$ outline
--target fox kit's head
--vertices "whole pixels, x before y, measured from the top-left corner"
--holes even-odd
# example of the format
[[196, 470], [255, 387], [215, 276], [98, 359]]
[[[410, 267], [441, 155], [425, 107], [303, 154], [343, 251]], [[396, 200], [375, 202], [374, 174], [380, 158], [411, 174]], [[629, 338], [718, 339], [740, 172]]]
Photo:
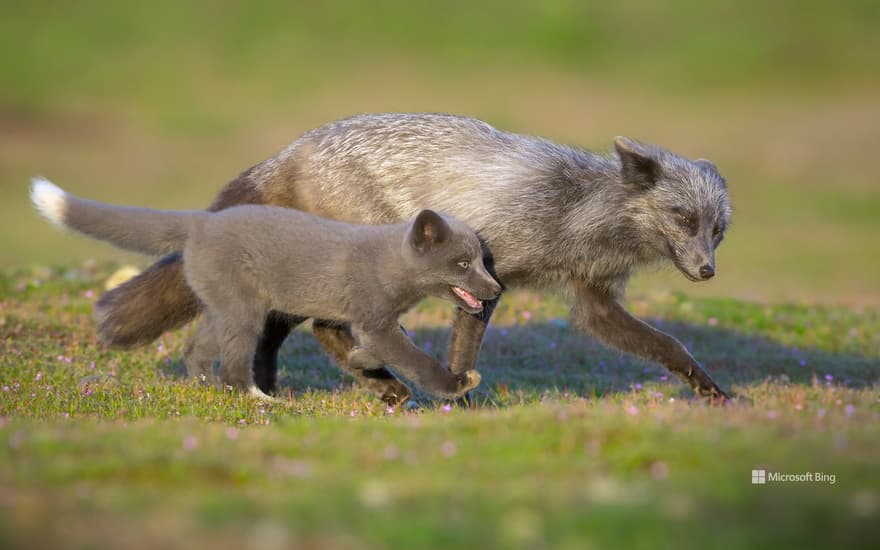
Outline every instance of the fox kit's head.
[[477, 313], [483, 310], [483, 302], [496, 298], [501, 293], [501, 286], [487, 270], [483, 261], [483, 252], [480, 241], [474, 231], [464, 223], [449, 217], [445, 218], [431, 210], [422, 210], [410, 225], [403, 244], [405, 260], [417, 286], [426, 290], [426, 294], [448, 299], [469, 313]]
[[715, 275], [715, 250], [720, 243], [730, 222], [731, 210], [725, 181], [712, 162], [703, 159], [692, 161], [665, 150], [636, 142], [619, 136], [615, 141], [615, 147], [620, 160], [624, 184], [637, 188], [639, 192], [629, 205], [630, 217], [639, 227], [637, 233], [654, 252], [670, 259], [689, 280], [696, 281], [708, 280]]

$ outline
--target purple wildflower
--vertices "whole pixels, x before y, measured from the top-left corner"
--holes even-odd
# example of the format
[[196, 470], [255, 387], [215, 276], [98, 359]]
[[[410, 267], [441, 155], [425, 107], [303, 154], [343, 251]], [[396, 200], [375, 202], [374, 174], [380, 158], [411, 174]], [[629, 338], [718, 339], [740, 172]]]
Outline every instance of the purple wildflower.
[[188, 451], [194, 451], [198, 446], [198, 440], [193, 436], [189, 435], [183, 438], [183, 448]]
[[444, 456], [449, 457], [455, 455], [457, 451], [457, 447], [454, 442], [446, 440], [441, 446], [441, 452]]

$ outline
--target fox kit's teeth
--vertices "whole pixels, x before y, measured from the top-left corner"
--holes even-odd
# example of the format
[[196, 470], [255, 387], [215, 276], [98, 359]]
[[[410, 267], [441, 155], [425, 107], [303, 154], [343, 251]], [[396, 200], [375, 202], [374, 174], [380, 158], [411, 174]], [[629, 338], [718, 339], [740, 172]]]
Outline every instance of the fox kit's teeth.
[[60, 225], [64, 225], [65, 203], [65, 197], [66, 193], [59, 187], [44, 178], [38, 177], [34, 177], [32, 181], [30, 196], [35, 207], [40, 213], [44, 217], [53, 224]]
[[477, 309], [482, 307], [482, 302], [477, 298], [470, 293], [465, 290], [458, 287], [453, 286], [452, 288], [453, 292], [463, 300], [469, 307]]

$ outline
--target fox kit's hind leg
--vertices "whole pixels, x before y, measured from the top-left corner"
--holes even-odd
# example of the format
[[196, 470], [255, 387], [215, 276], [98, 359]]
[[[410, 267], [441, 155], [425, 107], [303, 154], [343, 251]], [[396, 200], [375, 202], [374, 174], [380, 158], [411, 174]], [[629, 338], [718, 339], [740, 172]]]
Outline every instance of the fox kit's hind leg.
[[213, 366], [220, 353], [220, 349], [217, 339], [216, 329], [213, 325], [210, 318], [206, 315], [186, 343], [183, 350], [184, 360], [188, 374], [191, 379], [217, 386], [218, 381], [214, 373]]
[[186, 259], [187, 281], [202, 301], [209, 326], [213, 328], [220, 355], [220, 380], [223, 385], [242, 390], [255, 390], [253, 366], [257, 344], [268, 312], [268, 303], [261, 299], [262, 294], [246, 274], [229, 269], [221, 284], [213, 275], [222, 271], [210, 263], [200, 263], [197, 258]]
[[391, 406], [395, 406], [407, 400], [410, 395], [408, 388], [391, 374], [379, 360], [374, 358], [354, 363], [350, 360], [352, 354], [357, 348], [348, 325], [316, 320], [313, 324], [313, 333], [326, 353], [330, 355], [340, 367], [356, 379], [359, 384], [367, 388]]
[[261, 327], [261, 319], [238, 320], [234, 318], [225, 318], [216, 322], [217, 334], [220, 350], [220, 379], [223, 385], [242, 390], [256, 389], [253, 373], [253, 360]]
[[439, 397], [452, 398], [460, 396], [476, 387], [480, 381], [480, 375], [474, 370], [468, 370], [462, 373], [456, 374], [443, 367], [440, 363], [417, 347], [397, 326], [381, 330], [369, 331], [354, 329], [358, 340], [366, 352], [353, 352], [349, 357], [356, 369], [362, 360], [368, 364], [378, 359], [389, 365], [429, 393]]

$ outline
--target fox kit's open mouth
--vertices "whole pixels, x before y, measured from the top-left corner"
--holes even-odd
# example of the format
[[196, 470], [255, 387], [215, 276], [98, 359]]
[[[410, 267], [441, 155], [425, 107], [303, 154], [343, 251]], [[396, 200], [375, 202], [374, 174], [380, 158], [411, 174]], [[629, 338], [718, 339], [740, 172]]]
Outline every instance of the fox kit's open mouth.
[[470, 313], [477, 313], [483, 310], [483, 306], [482, 301], [464, 289], [452, 285], [451, 289], [454, 294], [458, 298], [459, 304], [464, 309]]

